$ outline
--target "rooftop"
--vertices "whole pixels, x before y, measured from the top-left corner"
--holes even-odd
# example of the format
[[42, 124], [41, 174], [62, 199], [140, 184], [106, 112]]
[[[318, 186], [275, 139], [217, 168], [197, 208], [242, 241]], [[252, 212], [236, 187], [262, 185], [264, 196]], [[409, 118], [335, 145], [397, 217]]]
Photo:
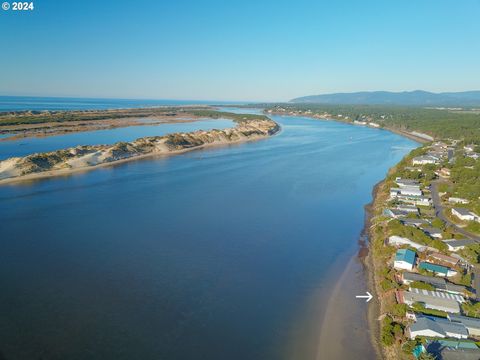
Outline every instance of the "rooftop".
[[396, 253], [395, 261], [404, 261], [410, 264], [414, 264], [415, 260], [416, 253], [414, 251], [407, 249], [398, 249]]

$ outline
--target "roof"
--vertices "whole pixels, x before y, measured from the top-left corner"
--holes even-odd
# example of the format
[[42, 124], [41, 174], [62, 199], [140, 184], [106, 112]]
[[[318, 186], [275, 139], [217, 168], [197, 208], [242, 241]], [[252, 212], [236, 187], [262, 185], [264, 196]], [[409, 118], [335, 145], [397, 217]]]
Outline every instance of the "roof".
[[424, 232], [431, 234], [438, 233], [436, 234], [440, 233], [441, 235], [442, 231], [440, 229], [432, 227], [425, 227], [427, 228], [423, 228]]
[[413, 251], [409, 249], [398, 249], [396, 253], [395, 261], [403, 261], [413, 265], [415, 261], [415, 259], [416, 253]]
[[403, 299], [401, 302], [411, 305], [415, 303], [423, 303], [425, 307], [432, 308], [449, 312], [456, 313], [460, 313], [459, 299], [464, 301], [463, 297], [442, 292], [437, 292], [420, 289], [413, 288], [409, 291], [402, 291], [401, 295]]
[[453, 264], [457, 264], [459, 260], [456, 258], [439, 253], [433, 253], [429, 255], [429, 256], [440, 261], [441, 261]]
[[449, 240], [443, 240], [443, 242], [452, 247], [458, 247], [467, 246], [476, 243], [475, 240], [468, 239], [464, 239], [460, 240], [451, 239]]
[[480, 329], [480, 319], [458, 315], [453, 314], [449, 314], [448, 317], [452, 322], [462, 323], [465, 327], [470, 328]]
[[442, 278], [437, 277], [427, 276], [415, 273], [405, 272], [403, 274], [403, 279], [409, 281], [418, 281], [430, 284], [437, 288], [444, 289], [446, 288], [446, 280]]
[[451, 209], [454, 210], [458, 213], [463, 216], [466, 215], [471, 215], [471, 214], [470, 210], [469, 210], [465, 208], [461, 208], [455, 207]]
[[463, 324], [451, 322], [446, 319], [435, 317], [418, 317], [416, 322], [410, 326], [410, 331], [418, 331], [431, 330], [444, 336], [447, 336], [447, 333], [453, 334], [458, 334], [464, 336], [468, 336], [468, 332]]
[[417, 224], [420, 225], [424, 224], [428, 224], [428, 221], [424, 219], [410, 218], [406, 218], [401, 220], [401, 222], [405, 225], [413, 225]]
[[463, 349], [455, 350], [447, 348], [446, 348], [441, 351], [441, 359], [444, 360], [478, 360], [480, 357], [480, 349]]
[[445, 290], [448, 291], [454, 292], [463, 293], [467, 291], [467, 287], [463, 286], [464, 285], [459, 285], [447, 282], [446, 281], [446, 285]]
[[419, 268], [437, 273], [444, 274], [446, 275], [448, 272], [449, 268], [447, 267], [431, 263], [425, 262], [420, 262], [419, 267], [418, 265]]

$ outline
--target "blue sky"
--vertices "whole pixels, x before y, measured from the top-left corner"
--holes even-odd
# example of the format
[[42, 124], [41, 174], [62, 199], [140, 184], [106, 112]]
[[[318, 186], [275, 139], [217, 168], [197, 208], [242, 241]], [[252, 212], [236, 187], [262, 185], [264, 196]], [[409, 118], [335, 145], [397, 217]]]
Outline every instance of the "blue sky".
[[234, 1], [136, 0], [72, 1], [34, 0], [35, 10], [29, 14], [0, 10], [0, 95], [74, 96], [89, 97], [281, 101], [304, 95], [367, 90], [405, 90], [456, 91], [480, 89], [480, 0], [452, 0], [312, 1], [252, 0]]

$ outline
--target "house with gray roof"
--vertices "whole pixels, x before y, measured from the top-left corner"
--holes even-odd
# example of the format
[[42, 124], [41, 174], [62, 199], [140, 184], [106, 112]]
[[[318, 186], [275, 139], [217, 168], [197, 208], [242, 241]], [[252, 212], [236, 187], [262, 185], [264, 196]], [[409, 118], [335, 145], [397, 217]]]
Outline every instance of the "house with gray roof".
[[468, 246], [477, 243], [473, 240], [469, 239], [455, 240], [457, 239], [449, 239], [447, 240], [442, 240], [447, 246], [449, 251], [457, 252], [458, 251], [463, 249]]
[[480, 319], [458, 315], [452, 314], [448, 314], [448, 319], [453, 322], [463, 324], [467, 329], [470, 335], [476, 336], [480, 336]]
[[398, 298], [399, 302], [411, 306], [419, 302], [427, 308], [454, 313], [460, 313], [460, 308], [459, 303], [465, 302], [465, 299], [460, 295], [452, 294], [436, 291], [432, 291], [421, 289], [412, 288], [408, 291], [404, 291], [402, 290], [398, 292]]
[[423, 317], [418, 317], [415, 323], [409, 326], [408, 333], [411, 339], [414, 339], [418, 336], [432, 337], [465, 339], [468, 338], [468, 331], [464, 325], [460, 323], [456, 323], [452, 322], [447, 319], [436, 317], [425, 317], [421, 316]]

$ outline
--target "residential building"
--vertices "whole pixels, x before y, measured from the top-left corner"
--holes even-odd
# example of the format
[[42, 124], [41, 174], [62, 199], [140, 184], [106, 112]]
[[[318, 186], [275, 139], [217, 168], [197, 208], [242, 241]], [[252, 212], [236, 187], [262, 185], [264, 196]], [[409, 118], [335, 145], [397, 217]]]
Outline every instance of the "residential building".
[[442, 237], [442, 232], [440, 229], [432, 227], [426, 227], [428, 228], [423, 228], [423, 231], [428, 235], [433, 238], [441, 239]]
[[414, 248], [420, 250], [418, 251], [423, 251], [427, 248], [425, 247], [427, 246], [419, 244], [407, 238], [405, 238], [398, 236], [390, 236], [388, 239], [388, 244], [394, 246], [404, 246], [406, 245]]
[[413, 158], [412, 160], [412, 164], [414, 165], [418, 165], [435, 164], [439, 162], [439, 158], [436, 157], [431, 155], [425, 155], [421, 156], [418, 156]]
[[469, 202], [469, 200], [461, 198], [455, 197], [449, 197], [448, 201], [452, 203], [458, 204], [456, 203], [464, 204], [468, 204]]
[[399, 221], [401, 221], [401, 223], [407, 226], [420, 227], [420, 226], [429, 224], [429, 222], [428, 221], [424, 219], [408, 218], [403, 218]]
[[457, 240], [455, 239], [450, 239], [448, 240], [441, 240], [448, 246], [448, 250], [451, 251], [456, 252], [465, 248], [465, 247], [476, 243], [474, 240], [468, 239]]
[[413, 282], [422, 282], [431, 285], [436, 288], [437, 291], [441, 291], [446, 292], [453, 294], [465, 295], [467, 293], [467, 289], [465, 286], [453, 284], [440, 277], [426, 276], [421, 274], [408, 272], [404, 272], [401, 276], [401, 280], [404, 285], [409, 285]]
[[414, 251], [407, 249], [398, 249], [396, 253], [396, 254], [394, 262], [394, 267], [395, 269], [404, 270], [412, 270], [414, 266], [415, 262], [416, 254]]
[[414, 339], [418, 336], [432, 337], [464, 339], [468, 338], [468, 332], [466, 328], [462, 324], [450, 322], [449, 320], [438, 317], [428, 317], [418, 317], [415, 323], [409, 326], [408, 331], [410, 338]]
[[450, 277], [454, 276], [458, 273], [456, 271], [449, 268], [448, 267], [436, 264], [427, 262], [420, 262], [418, 266], [419, 269], [425, 270], [433, 273], [437, 276]]
[[450, 321], [463, 324], [467, 329], [470, 335], [475, 336], [480, 336], [480, 319], [458, 315], [452, 314], [448, 314], [448, 318]]
[[397, 292], [397, 298], [399, 303], [403, 303], [411, 306], [416, 303], [420, 303], [426, 308], [438, 310], [457, 314], [460, 313], [460, 308], [459, 303], [463, 303], [465, 300], [461, 295], [451, 294], [443, 292], [425, 290], [423, 289], [411, 288], [409, 291], [401, 290]]
[[478, 220], [478, 215], [465, 208], [460, 208], [456, 207], [451, 209], [451, 213], [455, 216], [461, 220], [466, 221], [474, 221]]
[[391, 198], [395, 198], [399, 196], [399, 195], [410, 196], [422, 196], [422, 192], [419, 187], [413, 186], [404, 186], [406, 187], [392, 188], [390, 190], [390, 196]]
[[397, 210], [403, 211], [409, 213], [413, 213], [418, 214], [419, 210], [418, 209], [416, 206], [412, 205], [403, 204], [396, 207]]
[[403, 179], [399, 177], [397, 177], [395, 181], [396, 184], [400, 187], [409, 187], [414, 186], [419, 188], [419, 184], [420, 185], [418, 181], [410, 179]]
[[456, 258], [446, 255], [436, 252], [437, 253], [433, 253], [429, 254], [429, 258], [441, 263], [446, 264], [449, 266], [455, 266], [458, 264], [459, 260]]
[[396, 209], [384, 209], [383, 214], [386, 216], [397, 219], [405, 217], [408, 213], [407, 212]]

